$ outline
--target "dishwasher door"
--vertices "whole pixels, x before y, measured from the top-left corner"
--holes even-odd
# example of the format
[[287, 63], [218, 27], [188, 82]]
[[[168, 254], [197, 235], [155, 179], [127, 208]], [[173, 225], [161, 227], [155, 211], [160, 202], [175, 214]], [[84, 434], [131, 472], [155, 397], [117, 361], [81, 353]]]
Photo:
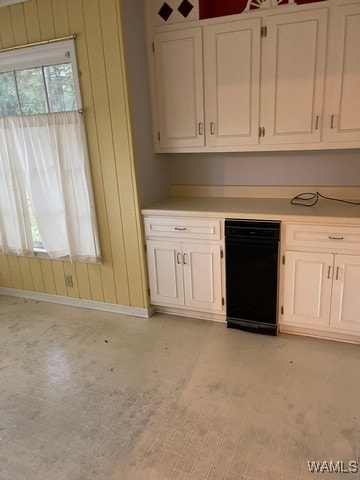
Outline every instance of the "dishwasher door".
[[239, 238], [227, 235], [225, 239], [226, 251], [226, 289], [227, 323], [229, 327], [273, 335], [277, 335], [278, 250], [278, 238], [269, 239], [265, 238]]

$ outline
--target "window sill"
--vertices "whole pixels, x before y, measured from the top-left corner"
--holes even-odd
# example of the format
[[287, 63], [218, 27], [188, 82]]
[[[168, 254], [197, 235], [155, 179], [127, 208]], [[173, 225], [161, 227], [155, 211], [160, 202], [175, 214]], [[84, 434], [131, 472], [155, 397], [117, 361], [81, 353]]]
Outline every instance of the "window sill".
[[62, 258], [51, 259], [45, 249], [35, 248], [34, 251], [34, 256], [37, 258], [53, 260], [57, 261], [61, 261], [70, 262], [70, 257], [68, 256], [60, 257]]

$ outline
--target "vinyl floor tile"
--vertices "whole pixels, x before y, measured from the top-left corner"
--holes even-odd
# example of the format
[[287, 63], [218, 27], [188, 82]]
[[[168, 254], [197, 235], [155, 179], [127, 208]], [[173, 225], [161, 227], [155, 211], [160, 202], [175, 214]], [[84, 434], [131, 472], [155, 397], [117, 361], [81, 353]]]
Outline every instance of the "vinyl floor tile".
[[[308, 480], [321, 475], [308, 469], [323, 467], [322, 479], [360, 480], [352, 462], [359, 462], [360, 414], [360, 346], [297, 336], [283, 335], [268, 337], [229, 329], [223, 324], [160, 314], [144, 319], [9, 297], [0, 296], [0, 480]], [[334, 472], [325, 471], [331, 461]]]

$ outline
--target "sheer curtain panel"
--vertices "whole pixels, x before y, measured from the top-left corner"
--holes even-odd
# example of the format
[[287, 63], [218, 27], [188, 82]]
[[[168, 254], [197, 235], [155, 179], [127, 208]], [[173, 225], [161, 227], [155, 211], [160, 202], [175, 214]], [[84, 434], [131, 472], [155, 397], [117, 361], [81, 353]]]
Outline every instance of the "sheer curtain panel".
[[[89, 168], [85, 134], [82, 115], [78, 112], [63, 112], [37, 115], [10, 117], [0, 119], [0, 125], [2, 134], [1, 161], [2, 167], [8, 164], [18, 165], [18, 175], [24, 182], [23, 188], [28, 194], [44, 247], [49, 256], [54, 259], [69, 256], [72, 262], [97, 262], [100, 258], [100, 254]], [[20, 213], [16, 217], [19, 224], [24, 221]], [[8, 191], [12, 186], [6, 181]]]
[[0, 118], [0, 253], [8, 254], [29, 255], [33, 255], [33, 245], [28, 204], [21, 165], [17, 160], [19, 159], [10, 153], [14, 151], [15, 145], [15, 138], [11, 129], [5, 126], [4, 120]]

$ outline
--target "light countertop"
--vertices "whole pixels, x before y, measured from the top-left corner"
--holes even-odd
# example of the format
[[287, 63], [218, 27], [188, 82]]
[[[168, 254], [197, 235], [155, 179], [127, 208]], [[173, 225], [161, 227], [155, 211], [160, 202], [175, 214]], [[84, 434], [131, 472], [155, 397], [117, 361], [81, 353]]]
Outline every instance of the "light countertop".
[[177, 197], [170, 197], [147, 207], [142, 210], [143, 215], [182, 216], [225, 218], [253, 219], [266, 220], [309, 221], [313, 222], [344, 223], [356, 225], [360, 224], [360, 205], [353, 205], [320, 198], [316, 206], [291, 205], [290, 199], [278, 198], [249, 198], [227, 197], [192, 197], [181, 196]]

